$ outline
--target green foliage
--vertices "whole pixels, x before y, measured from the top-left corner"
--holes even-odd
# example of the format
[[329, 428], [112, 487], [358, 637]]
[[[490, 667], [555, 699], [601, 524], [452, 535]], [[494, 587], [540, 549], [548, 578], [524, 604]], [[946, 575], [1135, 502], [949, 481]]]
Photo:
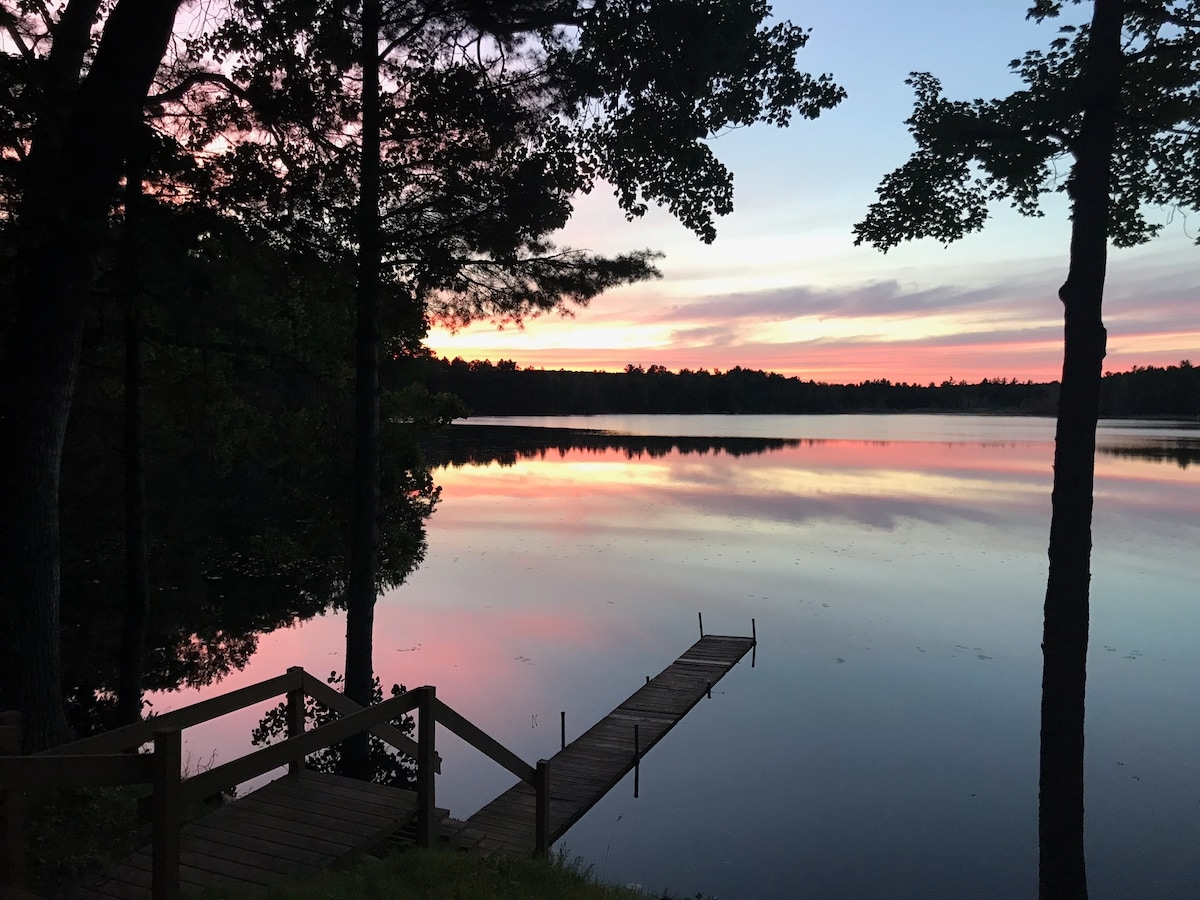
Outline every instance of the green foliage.
[[[369, 735], [369, 753], [373, 782], [409, 789], [415, 785], [416, 773], [416, 761], [400, 754], [382, 739]], [[287, 739], [288, 713], [286, 703], [282, 703], [267, 712], [251, 735], [251, 746], [266, 746]], [[315, 771], [336, 774], [341, 771], [341, 746], [332, 745], [306, 757], [306, 765]], [[305, 702], [305, 724], [306, 730], [332, 723], [342, 716], [307, 696]], [[413, 717], [406, 715], [389, 723], [407, 736], [413, 737], [415, 723]], [[374, 677], [372, 703], [382, 702], [383, 696], [379, 677]], [[342, 685], [343, 676], [332, 671], [326, 682], [336, 689]], [[393, 685], [390, 694], [392, 698], [402, 695], [407, 689], [401, 685]]]
[[[984, 227], [992, 202], [1007, 199], [1024, 215], [1040, 215], [1039, 202], [1046, 193], [1073, 191], [1073, 174], [1061, 175], [1059, 166], [1081, 150], [1084, 106], [1092, 89], [1082, 71], [1091, 29], [1086, 25], [1064, 25], [1046, 50], [1032, 50], [1009, 64], [1026, 86], [1001, 100], [948, 101], [936, 77], [916, 72], [908, 81], [917, 94], [913, 113], [906, 123], [918, 147], [907, 163], [885, 177], [864, 221], [855, 226], [856, 243], [868, 243], [884, 251], [908, 240], [930, 236], [946, 244]], [[1110, 239], [1120, 247], [1146, 242], [1163, 226], [1147, 217], [1149, 206], [1200, 209], [1200, 91], [1200, 5], [1194, 0], [1151, 0], [1126, 4], [1120, 96], [1111, 184]], [[1039, 20], [1059, 16], [1063, 3], [1045, 1], [1031, 7], [1030, 16]]]

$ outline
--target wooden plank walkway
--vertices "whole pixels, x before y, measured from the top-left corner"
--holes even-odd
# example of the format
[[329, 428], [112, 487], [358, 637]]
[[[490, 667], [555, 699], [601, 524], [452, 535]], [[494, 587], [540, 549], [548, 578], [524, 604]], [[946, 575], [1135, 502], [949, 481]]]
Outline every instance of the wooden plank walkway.
[[[230, 884], [270, 885], [303, 871], [323, 868], [344, 858], [371, 850], [414, 819], [418, 805], [415, 792], [324, 774], [306, 771], [283, 777], [181, 828], [181, 888], [184, 893]], [[69, 900], [151, 900], [151, 859], [149, 847], [105, 870], [74, 889]]]
[[[639, 753], [643, 756], [754, 646], [753, 638], [707, 635], [599, 722], [549, 760], [550, 808], [550, 841], [556, 841], [628, 773], [635, 766], [634, 725], [638, 726]], [[466, 830], [487, 835], [473, 844], [475, 851], [485, 854], [531, 855], [534, 850], [535, 795], [532, 787], [521, 781], [466, 820]]]

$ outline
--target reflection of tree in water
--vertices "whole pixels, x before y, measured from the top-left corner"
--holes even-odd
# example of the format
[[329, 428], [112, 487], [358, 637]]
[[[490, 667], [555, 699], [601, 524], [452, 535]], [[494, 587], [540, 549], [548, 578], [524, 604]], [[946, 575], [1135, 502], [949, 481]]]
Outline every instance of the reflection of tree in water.
[[[159, 529], [151, 558], [152, 593], [144, 681], [147, 692], [209, 685], [244, 667], [256, 650], [259, 635], [309, 619], [341, 603], [345, 588], [347, 540], [341, 529], [344, 517], [317, 522], [328, 486], [312, 485], [314, 501], [308, 515], [291, 503], [283, 506], [292, 516], [277, 515], [268, 520], [239, 512], [237, 497], [192, 504], [181, 492], [158, 498], [160, 522], [165, 502], [176, 506], [169, 533]], [[124, 558], [119, 533], [99, 527], [75, 535], [63, 565], [64, 676], [74, 727], [83, 732], [111, 726], [124, 593]], [[424, 528], [408, 497], [390, 497], [386, 528], [382, 533], [381, 588], [396, 586], [417, 566], [425, 551]]]
[[[345, 590], [348, 535], [349, 460], [336, 449], [347, 445], [334, 417], [326, 417], [297, 430], [292, 451], [264, 465], [264, 457], [241, 453], [225, 461], [189, 434], [186, 444], [163, 422], [148, 461], [149, 576], [151, 597], [146, 639], [144, 690], [155, 691], [209, 685], [244, 667], [256, 649], [259, 635], [312, 617], [340, 604]], [[113, 431], [120, 419], [106, 416], [101, 398], [84, 395], [98, 405], [82, 409], [64, 466], [62, 596], [64, 682], [72, 725], [80, 734], [113, 726], [125, 593], [124, 519], [121, 501], [121, 464]], [[380, 588], [396, 587], [420, 563], [426, 549], [424, 522], [438, 494], [412, 439], [396, 424], [389, 438], [382, 497]], [[261, 428], [268, 431], [278, 420], [264, 418]]]
[[[432, 467], [497, 464], [503, 467], [513, 466], [522, 459], [543, 459], [555, 452], [561, 457], [572, 451], [600, 452], [617, 451], [629, 458], [662, 458], [672, 453], [739, 457], [763, 454], [796, 447], [816, 447], [835, 442], [827, 439], [790, 439], [742, 437], [647, 436], [575, 428], [514, 425], [459, 424], [428, 437], [421, 442]], [[1200, 461], [1200, 438], [1180, 438], [1097, 447], [1099, 453], [1109, 456], [1158, 462], [1176, 462], [1182, 469]], [[937, 441], [947, 449], [970, 448], [1009, 449], [1024, 446], [1026, 441], [963, 441]], [[880, 449], [910, 442], [904, 441], [855, 439], [849, 443]]]
[[621, 451], [628, 459], [665, 457], [673, 453], [707, 455], [749, 456], [820, 442], [807, 440], [745, 437], [671, 437], [635, 435], [567, 428], [461, 424], [426, 439], [423, 445], [431, 466], [463, 466], [495, 463], [503, 467], [512, 466], [522, 459], [541, 459], [553, 453], [563, 456], [572, 451], [598, 452]]
[[1189, 438], [1158, 441], [1153, 443], [1107, 446], [1099, 446], [1098, 450], [1101, 454], [1118, 458], [1146, 460], [1156, 462], [1175, 463], [1180, 469], [1187, 469], [1191, 464], [1200, 463], [1200, 440]]

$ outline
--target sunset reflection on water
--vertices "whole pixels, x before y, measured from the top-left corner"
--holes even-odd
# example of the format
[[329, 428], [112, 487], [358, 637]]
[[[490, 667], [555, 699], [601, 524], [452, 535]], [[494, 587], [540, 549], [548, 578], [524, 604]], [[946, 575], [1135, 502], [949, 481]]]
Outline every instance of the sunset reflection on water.
[[[711, 632], [745, 634], [755, 617], [760, 643], [756, 668], [742, 664], [643, 761], [639, 801], [622, 784], [563, 841], [608, 879], [719, 897], [1031, 895], [1036, 889], [1036, 812], [1041, 620], [1053, 442], [1044, 420], [949, 420], [943, 434], [923, 417], [877, 417], [887, 442], [833, 434], [809, 439], [791, 419], [774, 424], [784, 443], [762, 451], [646, 452], [611, 446], [560, 450], [553, 442], [508, 464], [449, 465], [435, 472], [444, 497], [429, 526], [429, 557], [406, 585], [381, 597], [376, 611], [375, 664], [383, 683], [436, 684], [439, 696], [529, 761], [558, 750], [560, 711], [566, 710], [569, 741], [685, 650], [697, 634], [697, 611]], [[1200, 480], [1194, 467], [1102, 451], [1097, 468], [1088, 736], [1088, 835], [1093, 897], [1177, 896], [1200, 879], [1193, 841], [1200, 830], [1195, 635], [1200, 629], [1193, 554], [1200, 534]], [[331, 614], [263, 637], [250, 667], [203, 693], [215, 693], [301, 665], [320, 676], [342, 668], [343, 621]], [[447, 735], [438, 802], [462, 818], [511, 783], [507, 774]], [[248, 716], [188, 739], [229, 759], [244, 750]], [[748, 417], [738, 428], [769, 428], [771, 417]], [[918, 439], [902, 440], [905, 418]]]

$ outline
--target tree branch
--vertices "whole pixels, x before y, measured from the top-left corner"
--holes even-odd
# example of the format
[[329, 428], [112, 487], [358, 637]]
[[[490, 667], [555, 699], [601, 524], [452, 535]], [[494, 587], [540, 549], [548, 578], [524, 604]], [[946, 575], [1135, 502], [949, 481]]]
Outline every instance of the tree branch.
[[208, 72], [196, 72], [191, 74], [176, 86], [153, 95], [148, 95], [146, 101], [147, 107], [180, 101], [194, 88], [201, 85], [213, 85], [222, 87], [233, 96], [249, 105], [252, 105], [248, 96], [241, 88], [224, 74]]
[[36, 58], [34, 52], [25, 42], [19, 28], [19, 19], [7, 9], [0, 7], [0, 22], [18, 49], [22, 57], [28, 62], [33, 62]]

